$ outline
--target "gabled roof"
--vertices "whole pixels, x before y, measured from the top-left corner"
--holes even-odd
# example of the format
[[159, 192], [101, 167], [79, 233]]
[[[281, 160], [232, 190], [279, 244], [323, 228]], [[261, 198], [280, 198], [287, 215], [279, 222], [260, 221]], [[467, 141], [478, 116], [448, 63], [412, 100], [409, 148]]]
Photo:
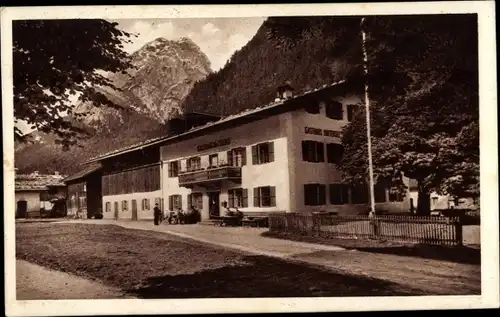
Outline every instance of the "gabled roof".
[[101, 164], [92, 164], [87, 166], [78, 172], [74, 174], [71, 175], [63, 180], [66, 183], [82, 178], [94, 172], [99, 170], [102, 167]]
[[15, 191], [42, 191], [47, 190], [51, 187], [64, 187], [65, 185], [63, 181], [64, 176], [60, 175], [54, 175], [32, 174], [18, 174], [15, 178]]
[[112, 151], [90, 159], [82, 164], [87, 164], [100, 161], [101, 160], [148, 147], [150, 146], [157, 145], [170, 141], [175, 141], [176, 139], [193, 134], [215, 126], [221, 125], [238, 119], [250, 116], [257, 116], [265, 111], [281, 107], [295, 100], [311, 94], [344, 84], [347, 80], [342, 80], [328, 85], [328, 83], [318, 88], [303, 92], [287, 99], [282, 99], [278, 101], [274, 101], [264, 106], [260, 106], [255, 108], [245, 110], [239, 113], [221, 118], [220, 120], [214, 121], [201, 126], [194, 127], [186, 132], [174, 135], [160, 137], [148, 140], [123, 148]]

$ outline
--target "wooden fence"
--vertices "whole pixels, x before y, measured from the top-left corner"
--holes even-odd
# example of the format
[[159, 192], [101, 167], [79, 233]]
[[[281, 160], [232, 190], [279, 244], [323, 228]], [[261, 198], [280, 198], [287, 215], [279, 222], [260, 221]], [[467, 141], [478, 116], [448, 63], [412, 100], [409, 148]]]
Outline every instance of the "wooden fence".
[[337, 216], [291, 213], [269, 214], [269, 228], [271, 232], [318, 236], [328, 238], [380, 239], [401, 242], [444, 245], [462, 245], [462, 225], [458, 217], [430, 217], [408, 216], [376, 216], [372, 218], [364, 215], [348, 216]]

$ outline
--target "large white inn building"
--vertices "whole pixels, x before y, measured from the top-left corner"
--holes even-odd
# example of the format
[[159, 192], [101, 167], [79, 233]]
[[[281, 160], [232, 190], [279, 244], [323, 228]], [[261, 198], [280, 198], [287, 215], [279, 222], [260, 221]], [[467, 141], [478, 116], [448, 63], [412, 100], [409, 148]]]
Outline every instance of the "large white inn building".
[[[351, 186], [342, 184], [342, 177], [335, 164], [342, 156], [341, 135], [342, 128], [351, 121], [354, 111], [362, 105], [358, 87], [346, 82], [340, 82], [293, 97], [290, 87], [282, 87], [279, 91], [279, 97], [271, 104], [213, 121], [170, 136], [148, 141], [141, 144], [100, 156], [89, 161], [102, 163], [102, 204], [105, 218], [119, 218], [136, 219], [153, 217], [152, 208], [155, 202], [161, 202], [164, 210], [189, 209], [191, 205], [200, 208], [203, 220], [220, 213], [224, 201], [231, 207], [238, 207], [243, 213], [334, 211], [344, 214], [353, 214], [365, 209], [369, 201], [368, 186]], [[375, 201], [386, 209], [409, 211], [408, 199], [390, 195], [387, 189], [376, 186]]]

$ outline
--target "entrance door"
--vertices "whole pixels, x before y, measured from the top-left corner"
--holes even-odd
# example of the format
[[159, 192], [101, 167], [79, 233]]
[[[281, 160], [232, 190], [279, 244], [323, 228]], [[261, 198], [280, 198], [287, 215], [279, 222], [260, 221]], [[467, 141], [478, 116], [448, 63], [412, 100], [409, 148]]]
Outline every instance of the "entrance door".
[[210, 218], [212, 218], [212, 216], [220, 216], [220, 199], [219, 201], [220, 192], [208, 192], [209, 204], [209, 208]]
[[23, 200], [21, 200], [17, 202], [17, 218], [27, 218], [27, 201]]
[[132, 201], [132, 220], [138, 220], [137, 207], [137, 202], [134, 198]]

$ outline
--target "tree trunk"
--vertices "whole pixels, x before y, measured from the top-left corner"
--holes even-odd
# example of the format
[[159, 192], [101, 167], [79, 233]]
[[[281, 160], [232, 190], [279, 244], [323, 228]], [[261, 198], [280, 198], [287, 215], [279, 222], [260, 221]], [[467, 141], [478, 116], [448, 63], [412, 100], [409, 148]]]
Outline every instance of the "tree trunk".
[[417, 215], [422, 216], [429, 216], [430, 214], [430, 194], [428, 190], [424, 189], [420, 186], [419, 187], [418, 192], [417, 211]]

